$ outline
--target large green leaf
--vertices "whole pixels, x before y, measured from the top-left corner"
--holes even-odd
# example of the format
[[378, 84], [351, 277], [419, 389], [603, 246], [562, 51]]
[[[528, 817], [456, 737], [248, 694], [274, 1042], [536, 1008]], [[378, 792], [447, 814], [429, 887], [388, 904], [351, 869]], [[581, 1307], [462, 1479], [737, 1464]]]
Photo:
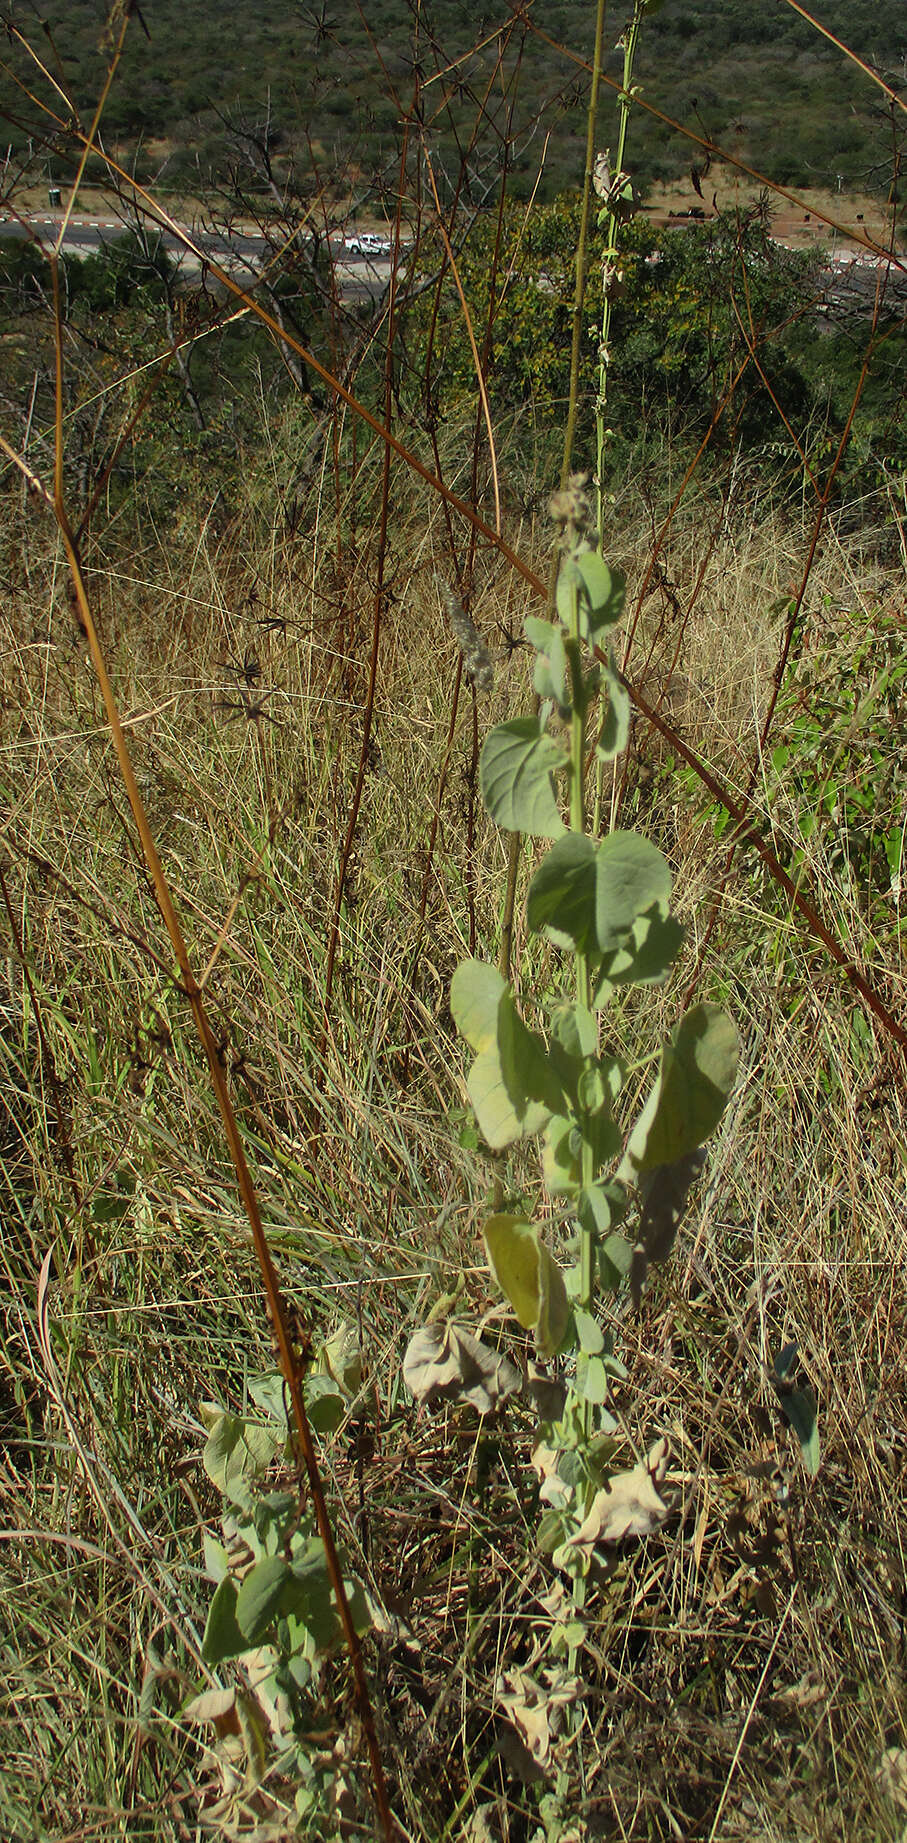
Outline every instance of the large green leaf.
[[494, 728], [487, 737], [480, 757], [480, 784], [483, 800], [493, 819], [504, 829], [553, 839], [558, 837], [566, 830], [557, 806], [552, 778], [553, 772], [565, 766], [563, 751], [553, 739], [546, 735], [538, 717], [531, 716], [512, 720]]
[[699, 1004], [682, 1019], [663, 1048], [660, 1071], [654, 1087], [631, 1134], [620, 1174], [645, 1173], [660, 1165], [673, 1165], [700, 1146], [716, 1127], [736, 1078], [738, 1038], [733, 1022], [713, 1005]]
[[502, 1214], [491, 1217], [485, 1225], [484, 1236], [493, 1270], [521, 1325], [534, 1332], [537, 1346], [543, 1357], [555, 1354], [564, 1338], [569, 1320], [569, 1306], [562, 1273], [533, 1225], [518, 1217]]
[[596, 552], [584, 552], [575, 559], [581, 580], [580, 611], [582, 634], [592, 645], [603, 630], [615, 625], [622, 618], [625, 596], [626, 583], [621, 571], [611, 568]]
[[478, 1053], [466, 1083], [480, 1129], [491, 1149], [498, 1149], [541, 1130], [549, 1116], [563, 1104], [563, 1095], [543, 1040], [521, 1021], [509, 986], [495, 969], [476, 961], [466, 961], [457, 968], [451, 984], [451, 1010], [459, 1031]]
[[507, 983], [500, 972], [493, 966], [473, 959], [460, 963], [452, 977], [450, 994], [451, 1010], [457, 1029], [476, 1054], [484, 1051], [496, 1042], [499, 1010], [502, 997], [508, 989]]
[[248, 1500], [248, 1483], [266, 1469], [283, 1443], [276, 1433], [255, 1422], [248, 1422], [225, 1412], [214, 1420], [202, 1457], [205, 1470], [218, 1489], [234, 1502], [245, 1505]]
[[268, 1556], [256, 1563], [243, 1579], [236, 1601], [236, 1618], [249, 1647], [260, 1644], [276, 1621], [283, 1594], [290, 1572], [287, 1562], [280, 1556]]
[[227, 1659], [235, 1657], [249, 1649], [249, 1641], [241, 1629], [236, 1616], [237, 1584], [227, 1575], [219, 1584], [211, 1601], [202, 1642], [202, 1656], [206, 1663], [216, 1666]]
[[635, 924], [650, 911], [667, 918], [672, 883], [667, 862], [655, 846], [637, 833], [616, 831], [597, 845], [583, 834], [571, 832], [556, 841], [532, 879], [527, 899], [528, 926], [565, 948], [601, 956], [627, 944]]

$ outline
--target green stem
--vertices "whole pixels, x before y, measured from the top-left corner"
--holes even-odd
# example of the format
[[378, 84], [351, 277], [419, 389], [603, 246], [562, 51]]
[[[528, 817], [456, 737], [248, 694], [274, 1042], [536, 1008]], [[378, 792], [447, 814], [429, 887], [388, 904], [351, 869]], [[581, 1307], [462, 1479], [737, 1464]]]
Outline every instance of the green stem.
[[[606, 438], [605, 417], [607, 401], [607, 378], [612, 316], [613, 289], [605, 286], [603, 299], [601, 337], [599, 359], [599, 389], [596, 407], [597, 447], [596, 479], [598, 498], [598, 522], [600, 547], [604, 542], [603, 519], [604, 506], [603, 487], [604, 455]], [[635, 0], [633, 15], [624, 40], [624, 65], [622, 87], [618, 102], [619, 129], [613, 176], [623, 174], [631, 101], [631, 86], [639, 33], [645, 9], [645, 0]], [[606, 242], [603, 258], [606, 268], [616, 269], [620, 254], [619, 239], [621, 216], [616, 198], [608, 214]]]
[[[597, 441], [596, 464], [597, 516], [600, 553], [604, 555], [604, 462], [606, 442], [609, 432], [605, 426], [614, 290], [606, 279], [603, 291], [601, 332], [599, 352], [599, 385], [596, 403], [596, 429]], [[646, 0], [634, 0], [634, 11], [624, 39], [624, 63], [622, 87], [618, 101], [618, 140], [612, 177], [623, 173], [631, 105], [631, 86], [641, 24], [646, 8]], [[603, 257], [605, 277], [610, 273], [615, 281], [619, 264], [621, 216], [615, 199], [607, 216], [606, 241]], [[598, 837], [601, 821], [604, 764], [599, 761], [596, 767], [593, 818], [593, 834]]]
[[578, 412], [580, 367], [583, 324], [583, 307], [588, 261], [588, 237], [595, 155], [596, 125], [606, 7], [606, 0], [597, 0], [596, 30], [587, 121], [587, 140], [583, 190], [575, 262], [575, 286], [573, 310], [568, 405], [560, 482], [561, 490], [565, 487], [571, 471], [573, 446]]

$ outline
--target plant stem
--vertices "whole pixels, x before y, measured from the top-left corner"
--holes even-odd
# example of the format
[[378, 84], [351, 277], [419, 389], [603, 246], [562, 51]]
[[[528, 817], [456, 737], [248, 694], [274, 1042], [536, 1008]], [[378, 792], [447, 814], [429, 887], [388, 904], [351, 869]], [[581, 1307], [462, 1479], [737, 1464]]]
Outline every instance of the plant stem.
[[[597, 453], [596, 466], [597, 512], [600, 550], [604, 543], [603, 515], [604, 511], [603, 482], [605, 442], [608, 432], [604, 426], [607, 401], [607, 379], [612, 315], [613, 289], [606, 283], [603, 293], [601, 336], [599, 354], [599, 388], [596, 407]], [[623, 172], [630, 111], [632, 78], [639, 33], [645, 8], [645, 0], [634, 0], [633, 14], [624, 39], [624, 63], [622, 87], [618, 101], [619, 128], [615, 161], [612, 171], [612, 181]], [[603, 257], [606, 275], [609, 269], [615, 272], [620, 255], [619, 236], [621, 217], [617, 197], [613, 197], [608, 215], [606, 245]]]
[[[599, 353], [599, 386], [596, 404], [596, 427], [597, 445], [595, 479], [597, 496], [597, 522], [599, 550], [604, 555], [604, 461], [606, 440], [609, 433], [605, 426], [613, 301], [620, 253], [619, 242], [621, 219], [617, 196], [613, 196], [607, 221], [606, 244], [604, 252], [602, 317]], [[634, 0], [634, 11], [624, 39], [624, 64], [622, 88], [618, 100], [618, 140], [612, 178], [613, 185], [623, 172], [631, 104], [631, 85], [640, 29], [645, 8], [645, 0]], [[596, 764], [592, 835], [599, 836], [603, 794], [604, 764], [600, 759]]]
[[565, 487], [571, 471], [573, 446], [578, 412], [580, 363], [583, 325], [583, 306], [588, 263], [587, 248], [595, 154], [596, 125], [606, 4], [606, 0], [597, 0], [596, 29], [587, 120], [587, 140], [583, 190], [575, 262], [575, 285], [572, 326], [569, 393], [560, 482], [561, 490]]

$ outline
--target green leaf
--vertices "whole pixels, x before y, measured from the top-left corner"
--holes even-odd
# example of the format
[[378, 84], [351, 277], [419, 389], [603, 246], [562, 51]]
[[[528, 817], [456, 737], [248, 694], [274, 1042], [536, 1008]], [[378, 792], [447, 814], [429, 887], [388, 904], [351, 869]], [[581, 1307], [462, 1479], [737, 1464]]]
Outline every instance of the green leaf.
[[671, 915], [664, 916], [655, 909], [648, 914], [638, 917], [620, 947], [602, 961], [594, 998], [595, 1008], [600, 1009], [607, 1002], [613, 987], [633, 983], [646, 985], [662, 983], [685, 938], [685, 928]]
[[237, 1597], [235, 1611], [237, 1623], [246, 1637], [246, 1648], [260, 1644], [275, 1623], [281, 1606], [283, 1591], [290, 1573], [289, 1564], [280, 1556], [270, 1556], [256, 1563], [243, 1580]]
[[240, 1628], [236, 1615], [237, 1591], [236, 1583], [227, 1576], [220, 1582], [211, 1601], [202, 1642], [202, 1655], [205, 1662], [215, 1666], [226, 1660], [240, 1655], [249, 1649], [249, 1641]]
[[484, 1237], [492, 1268], [521, 1325], [534, 1333], [539, 1351], [545, 1356], [554, 1355], [563, 1340], [570, 1316], [563, 1275], [533, 1225], [516, 1216], [496, 1215], [485, 1224]]
[[569, 707], [567, 687], [567, 659], [561, 627], [533, 616], [527, 616], [524, 622], [526, 636], [537, 653], [533, 680], [534, 688], [541, 699], [553, 699], [562, 711]]
[[284, 1395], [285, 1384], [282, 1375], [278, 1372], [257, 1377], [249, 1382], [248, 1387], [251, 1398], [260, 1409], [285, 1427], [287, 1422], [287, 1416]]
[[574, 1122], [564, 1115], [555, 1115], [546, 1123], [542, 1147], [542, 1173], [545, 1186], [552, 1196], [575, 1194], [581, 1182], [581, 1146], [578, 1140], [573, 1143]]
[[671, 892], [670, 870], [662, 854], [650, 842], [636, 833], [615, 831], [597, 846], [583, 834], [571, 832], [554, 844], [532, 879], [527, 900], [528, 926], [566, 949], [601, 955], [624, 945], [638, 919], [652, 910], [666, 918]]
[[457, 1029], [472, 1049], [479, 1054], [496, 1043], [499, 1008], [503, 994], [508, 990], [507, 983], [495, 967], [476, 960], [467, 960], [458, 966], [452, 978], [450, 994], [451, 1010]]
[[304, 1391], [306, 1408], [312, 1427], [320, 1434], [330, 1434], [336, 1432], [346, 1417], [347, 1403], [337, 1383], [329, 1376], [313, 1374], [305, 1378]]
[[520, 1020], [511, 990], [497, 970], [477, 961], [466, 961], [457, 968], [451, 984], [451, 1011], [458, 1029], [477, 1054], [467, 1084], [479, 1126], [489, 1146], [498, 1149], [541, 1130], [549, 1116], [563, 1105], [563, 1095], [543, 1040]]
[[203, 1547], [205, 1571], [209, 1578], [218, 1584], [226, 1577], [228, 1570], [228, 1561], [226, 1547], [214, 1538], [206, 1529], [203, 1534]]
[[340, 1622], [333, 1596], [322, 1540], [317, 1536], [308, 1540], [302, 1553], [293, 1560], [282, 1598], [282, 1611], [297, 1618], [310, 1634], [318, 1651], [326, 1651], [336, 1642], [341, 1633]]
[[658, 1165], [675, 1165], [707, 1140], [719, 1120], [736, 1078], [739, 1036], [730, 1018], [711, 1005], [699, 1004], [682, 1019], [663, 1048], [660, 1071], [654, 1087], [631, 1134], [621, 1169], [621, 1177], [649, 1171]]
[[589, 551], [572, 558], [563, 557], [558, 578], [556, 596], [558, 612], [569, 630], [572, 619], [572, 601], [574, 592], [578, 595], [579, 629], [582, 638], [593, 646], [600, 633], [620, 620], [623, 612], [625, 593], [625, 579], [619, 571], [611, 569], [596, 552]]
[[268, 1429], [223, 1412], [214, 1423], [202, 1454], [203, 1465], [210, 1479], [221, 1492], [236, 1503], [245, 1504], [248, 1496], [248, 1482], [267, 1468], [283, 1442]]
[[630, 696], [619, 677], [613, 652], [609, 651], [608, 664], [604, 676], [608, 691], [608, 706], [602, 721], [596, 752], [600, 760], [607, 762], [612, 760], [626, 748], [630, 732], [631, 706]]
[[593, 1315], [578, 1307], [573, 1311], [580, 1351], [589, 1356], [599, 1356], [604, 1348], [604, 1335]]
[[588, 953], [596, 946], [596, 847], [591, 839], [580, 833], [570, 832], [554, 844], [534, 875], [530, 884], [527, 901], [527, 922], [533, 932], [542, 933], [562, 948]]
[[552, 839], [559, 837], [565, 829], [555, 798], [553, 772], [565, 766], [564, 754], [557, 743], [545, 734], [539, 717], [517, 718], [496, 727], [487, 736], [480, 758], [480, 786], [485, 805], [494, 820], [504, 829]]
[[598, 1028], [593, 1014], [586, 1006], [570, 1000], [559, 1001], [552, 1011], [552, 1031], [558, 1042], [571, 1058], [581, 1060], [595, 1054], [598, 1046]]
[[602, 1405], [607, 1401], [609, 1393], [609, 1378], [605, 1365], [600, 1356], [580, 1356], [577, 1361], [577, 1369], [575, 1386], [577, 1394], [585, 1400], [595, 1405]]
[[615, 1231], [606, 1237], [598, 1249], [598, 1258], [599, 1272], [602, 1283], [616, 1293], [631, 1272], [633, 1251], [627, 1239], [619, 1232]]
[[688, 1195], [705, 1162], [705, 1153], [699, 1147], [672, 1165], [659, 1165], [641, 1175], [639, 1185], [640, 1215], [632, 1257], [631, 1286], [634, 1298], [639, 1303], [650, 1263], [663, 1264], [669, 1258], [686, 1208]]
[[782, 1412], [798, 1438], [807, 1470], [812, 1477], [816, 1476], [820, 1462], [820, 1445], [815, 1397], [808, 1386], [795, 1387], [789, 1379], [795, 1369], [798, 1350], [794, 1342], [785, 1347], [776, 1357], [774, 1365], [774, 1382]]
[[226, 1471], [227, 1465], [243, 1433], [243, 1422], [240, 1418], [224, 1412], [214, 1423], [202, 1453], [203, 1466], [210, 1480], [222, 1493], [226, 1493]]

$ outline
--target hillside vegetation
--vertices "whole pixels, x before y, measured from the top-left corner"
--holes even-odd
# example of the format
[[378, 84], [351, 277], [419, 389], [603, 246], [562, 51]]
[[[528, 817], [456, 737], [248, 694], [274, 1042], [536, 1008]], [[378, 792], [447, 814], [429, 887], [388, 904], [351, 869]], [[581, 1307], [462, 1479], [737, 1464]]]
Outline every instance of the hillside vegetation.
[[[823, 205], [827, 250], [779, 246], [768, 192], [733, 198], [733, 167], [714, 157], [724, 209], [712, 211], [700, 154], [630, 116], [624, 166], [647, 175], [697, 161], [704, 221], [655, 231], [624, 176], [598, 168], [583, 216], [585, 78], [550, 140], [544, 186], [527, 202], [560, 66], [517, 24], [499, 105], [480, 106], [486, 22], [447, 5], [375, 15], [383, 57], [355, 23], [284, 5], [193, 7], [111, 7], [112, 90], [91, 162], [124, 234], [81, 262], [54, 251], [44, 222], [0, 247], [0, 1834], [12, 1843], [350, 1843], [904, 1843], [907, 1823], [907, 1362], [907, 961], [905, 957], [907, 485], [904, 263], [895, 246], [901, 109], [784, 6], [674, 5], [635, 14], [645, 89], [774, 165], [819, 130], [797, 87], [810, 71], [840, 129], [848, 95], [867, 98], [849, 174], [876, 188], [882, 234]], [[102, 76], [96, 6], [12, 10], [36, 52], [73, 78], [83, 125]], [[159, 211], [189, 174], [208, 223], [261, 223], [256, 256], [177, 265]], [[401, 256], [363, 288], [325, 231], [350, 208], [343, 175], [396, 216]], [[3, 212], [22, 218], [47, 161], [71, 175], [85, 143], [17, 101], [11, 133], [44, 125], [4, 177]], [[893, 63], [901, 7], [825, 8], [875, 61]], [[160, 190], [138, 191], [113, 150], [148, 130], [141, 170], [167, 157]], [[457, 52], [472, 50], [451, 120], [419, 139]], [[539, 23], [590, 56], [588, 9], [559, 4]], [[269, 87], [279, 141], [235, 140], [211, 111], [259, 121]], [[848, 284], [830, 260], [842, 240], [868, 260]], [[590, 147], [619, 145], [610, 91]]]
[[[582, 0], [560, 0], [548, 7], [464, 9], [456, 0], [439, 0], [415, 10], [404, 0], [372, 0], [362, 9], [276, 0], [146, 0], [140, 12], [148, 35], [136, 29], [104, 118], [108, 141], [139, 160], [139, 171], [179, 190], [223, 180], [237, 157], [237, 132], [268, 121], [277, 171], [311, 173], [313, 164], [331, 184], [356, 186], [393, 166], [399, 119], [411, 104], [414, 82], [427, 83], [425, 127], [445, 166], [452, 167], [481, 98], [486, 120], [469, 171], [477, 199], [493, 181], [503, 137], [513, 141], [508, 184], [512, 196], [528, 197], [540, 173], [542, 199], [579, 183], [583, 162], [588, 61], [592, 50], [595, 11]], [[858, 69], [783, 0], [722, 0], [722, 4], [669, 0], [648, 22], [637, 69], [644, 100], [698, 136], [713, 140], [777, 182], [875, 189], [887, 185], [888, 161], [879, 158], [883, 99]], [[42, 12], [42, 48], [83, 119], [89, 117], [105, 72], [102, 0], [49, 0]], [[895, 85], [903, 85], [907, 30], [902, 0], [823, 0], [817, 11], [823, 25]], [[634, 121], [634, 173], [642, 185], [682, 174], [692, 164], [689, 144], [640, 108]], [[0, 113], [8, 110], [14, 150], [41, 129], [34, 110], [6, 79], [0, 79]], [[605, 74], [619, 79], [618, 13], [606, 33]], [[36, 17], [30, 0], [12, 0], [3, 13], [28, 33]], [[26, 76], [26, 65], [15, 46], [6, 51], [11, 68]]]

